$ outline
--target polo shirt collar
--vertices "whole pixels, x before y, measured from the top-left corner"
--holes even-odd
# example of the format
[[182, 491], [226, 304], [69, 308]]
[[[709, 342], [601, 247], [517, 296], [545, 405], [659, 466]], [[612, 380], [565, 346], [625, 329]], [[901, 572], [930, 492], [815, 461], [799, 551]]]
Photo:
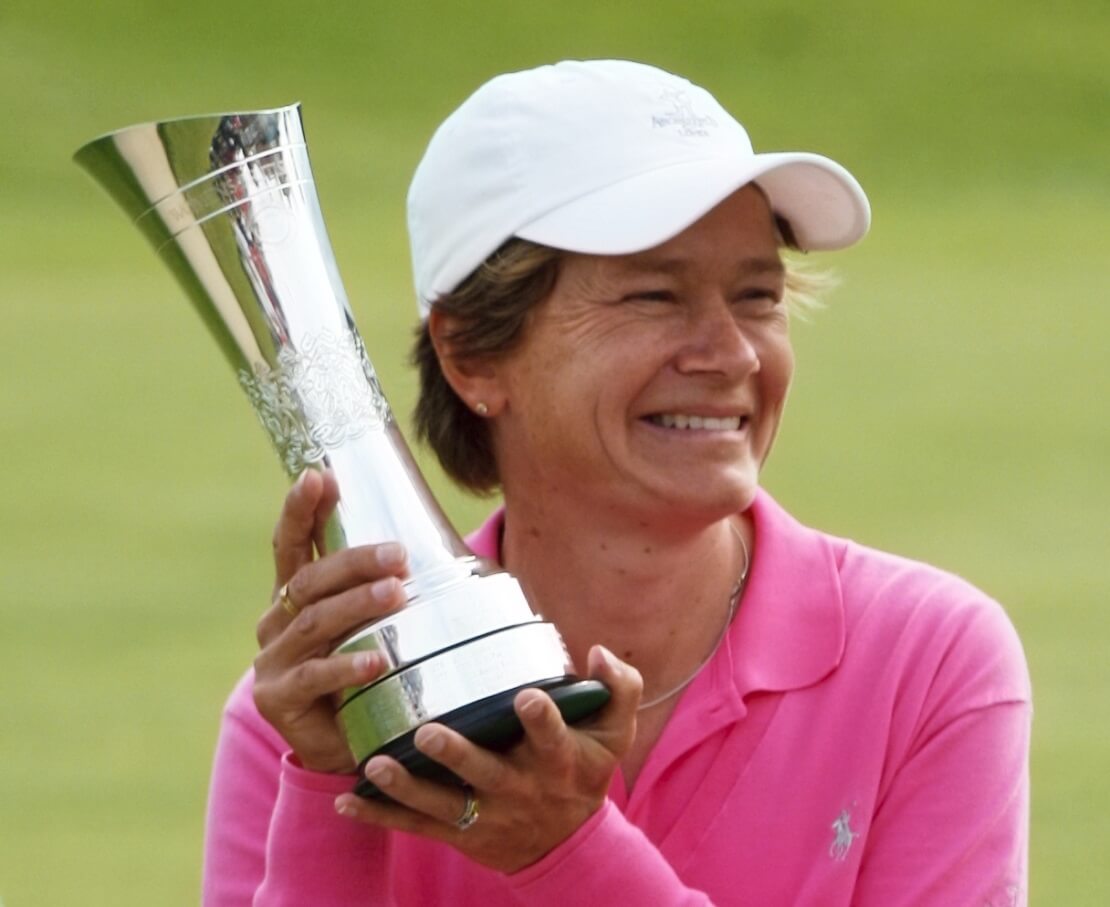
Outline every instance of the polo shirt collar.
[[[745, 698], [756, 692], [785, 692], [813, 685], [837, 669], [845, 648], [845, 617], [837, 564], [838, 551], [835, 541], [795, 522], [765, 491], [759, 491], [749, 512], [754, 524], [753, 563], [739, 608], [724, 641], [708, 665], [681, 696], [635, 786], [629, 808], [636, 809], [661, 774], [682, 755], [721, 730], [743, 721], [749, 713]], [[625, 804], [623, 788], [615, 783], [610, 793], [620, 803]]]
[[500, 546], [505, 517], [504, 506], [498, 506], [479, 528], [467, 536], [466, 541], [469, 547], [474, 554], [492, 561], [501, 565]]
[[845, 645], [845, 614], [837, 560], [842, 552], [829, 537], [800, 524], [761, 489], [749, 511], [754, 524], [755, 551], [745, 593], [725, 646], [731, 683], [740, 699], [755, 691], [785, 691], [810, 686], [831, 673], [841, 661]]

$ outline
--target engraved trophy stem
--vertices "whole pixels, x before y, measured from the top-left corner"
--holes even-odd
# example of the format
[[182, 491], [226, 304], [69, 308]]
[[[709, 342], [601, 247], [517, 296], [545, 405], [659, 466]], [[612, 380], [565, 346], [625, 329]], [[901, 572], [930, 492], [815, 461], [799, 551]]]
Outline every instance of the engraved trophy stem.
[[[443, 770], [423, 758], [410, 744], [415, 728], [429, 720], [445, 721], [485, 746], [506, 747], [520, 734], [511, 709], [512, 695], [526, 685], [546, 688], [570, 721], [591, 713], [608, 699], [604, 686], [575, 678], [557, 631], [533, 614], [513, 577], [474, 557], [451, 526], [421, 476], [388, 405], [354, 321], [326, 233], [309, 161], [298, 104], [278, 109], [177, 119], [135, 126], [105, 135], [80, 148], [74, 157], [117, 201], [179, 280], [230, 363], [290, 478], [309, 468], [331, 470], [339, 487], [339, 503], [326, 528], [328, 550], [400, 539], [409, 552], [408, 605], [401, 611], [359, 630], [338, 645], [337, 651], [376, 650], [386, 655], [389, 674], [366, 687], [345, 690], [335, 698], [339, 716], [359, 765], [379, 751], [398, 756], [412, 771], [443, 778]], [[360, 793], [377, 794], [368, 782], [361, 782]]]

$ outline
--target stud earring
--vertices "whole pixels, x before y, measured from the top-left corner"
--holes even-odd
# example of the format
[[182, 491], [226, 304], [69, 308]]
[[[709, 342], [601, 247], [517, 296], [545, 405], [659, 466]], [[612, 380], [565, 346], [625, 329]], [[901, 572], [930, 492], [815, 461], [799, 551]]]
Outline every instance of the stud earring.
[[487, 406], [484, 402], [478, 401], [474, 407], [475, 411], [478, 415], [483, 417], [487, 416], [489, 411]]

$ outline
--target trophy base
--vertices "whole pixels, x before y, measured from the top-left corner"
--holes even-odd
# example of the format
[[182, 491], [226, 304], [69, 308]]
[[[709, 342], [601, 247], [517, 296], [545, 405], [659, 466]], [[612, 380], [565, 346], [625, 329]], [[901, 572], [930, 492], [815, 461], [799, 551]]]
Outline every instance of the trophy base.
[[[507, 750], [523, 737], [523, 729], [512, 707], [516, 694], [525, 688], [536, 688], [544, 691], [552, 698], [566, 722], [572, 724], [590, 716], [607, 703], [610, 697], [609, 690], [597, 680], [579, 680], [571, 674], [561, 677], [521, 686], [464, 706], [437, 718], [435, 722], [450, 727], [478, 745], [498, 752]], [[355, 793], [365, 798], [385, 800], [390, 798], [362, 775], [367, 760], [379, 754], [395, 757], [411, 774], [437, 782], [461, 786], [465, 783], [449, 770], [417, 750], [413, 743], [414, 729], [401, 737], [391, 741], [366, 757], [358, 766], [359, 780], [354, 789]]]

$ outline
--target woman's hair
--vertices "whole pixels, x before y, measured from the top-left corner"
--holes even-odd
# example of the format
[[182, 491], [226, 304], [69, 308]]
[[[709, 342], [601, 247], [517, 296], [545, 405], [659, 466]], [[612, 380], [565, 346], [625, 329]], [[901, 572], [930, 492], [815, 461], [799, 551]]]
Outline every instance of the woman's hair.
[[[555, 284], [564, 252], [514, 237], [505, 243], [453, 291], [435, 300], [433, 310], [452, 317], [455, 327], [442, 338], [458, 360], [497, 359], [511, 352], [523, 339], [531, 313], [549, 296]], [[446, 473], [459, 485], [479, 495], [497, 491], [500, 479], [488, 421], [474, 413], [457, 395], [445, 379], [426, 319], [418, 328], [410, 359], [419, 371], [419, 395], [413, 416], [418, 439], [432, 447]], [[818, 307], [818, 295], [832, 285], [828, 274], [801, 269], [795, 260], [786, 257], [786, 301], [792, 310], [803, 313]], [[782, 244], [787, 250], [796, 248], [790, 225], [783, 219], [775, 217]]]
[[[530, 313], [552, 292], [563, 252], [513, 237], [494, 253], [453, 291], [436, 299], [433, 310], [452, 317], [456, 328], [442, 338], [450, 346], [451, 354], [461, 360], [495, 359], [509, 353], [521, 342]], [[433, 449], [446, 473], [461, 486], [479, 494], [493, 493], [500, 483], [489, 425], [461, 400], [448, 383], [441, 368], [426, 318], [418, 328], [411, 358], [419, 373], [419, 395], [414, 414], [417, 437]]]

